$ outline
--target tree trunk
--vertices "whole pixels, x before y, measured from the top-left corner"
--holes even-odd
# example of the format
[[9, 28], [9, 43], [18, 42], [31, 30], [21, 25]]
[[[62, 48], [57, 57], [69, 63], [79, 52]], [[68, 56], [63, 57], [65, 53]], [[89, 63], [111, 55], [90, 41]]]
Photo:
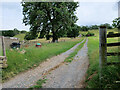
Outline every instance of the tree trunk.
[[58, 42], [58, 37], [56, 33], [54, 31], [53, 33], [53, 37], [52, 42]]

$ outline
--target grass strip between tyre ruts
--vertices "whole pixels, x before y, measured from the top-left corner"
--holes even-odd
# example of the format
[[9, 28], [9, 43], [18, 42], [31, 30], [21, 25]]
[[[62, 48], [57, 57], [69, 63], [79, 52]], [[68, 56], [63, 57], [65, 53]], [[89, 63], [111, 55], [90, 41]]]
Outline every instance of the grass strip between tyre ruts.
[[86, 40], [85, 38], [84, 42], [81, 43], [74, 51], [75, 52], [73, 52], [63, 61], [68, 62], [72, 62], [73, 61], [75, 56], [78, 52], [84, 45], [86, 41]]

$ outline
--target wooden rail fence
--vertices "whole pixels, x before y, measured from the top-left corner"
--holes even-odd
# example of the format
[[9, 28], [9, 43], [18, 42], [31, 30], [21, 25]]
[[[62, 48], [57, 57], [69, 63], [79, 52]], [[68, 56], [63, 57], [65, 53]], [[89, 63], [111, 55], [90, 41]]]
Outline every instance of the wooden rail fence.
[[120, 33], [115, 34], [113, 33], [107, 34], [107, 30], [106, 26], [100, 26], [99, 31], [99, 60], [100, 72], [100, 76], [99, 74], [100, 78], [100, 83], [102, 79], [102, 70], [105, 66], [112, 65], [120, 65], [120, 61], [118, 62], [107, 62], [107, 57], [110, 56], [118, 56], [119, 60], [120, 58], [120, 51], [118, 52], [107, 52], [107, 47], [109, 47], [120, 46], [120, 42], [119, 41], [115, 43], [107, 43], [107, 38], [120, 37]]
[[105, 26], [101, 26], [99, 30], [99, 51], [100, 57], [99, 58], [100, 68], [104, 67], [106, 65], [112, 65], [113, 63], [113, 65], [118, 63], [119, 65], [119, 62], [112, 62], [111, 64], [107, 62], [107, 56], [120, 56], [120, 52], [107, 52], [107, 47], [120, 46], [120, 42], [119, 41], [115, 43], [107, 43], [107, 38], [120, 37], [120, 33], [114, 34], [115, 33], [111, 34], [107, 34], [109, 35], [105, 34], [107, 33], [107, 30]]

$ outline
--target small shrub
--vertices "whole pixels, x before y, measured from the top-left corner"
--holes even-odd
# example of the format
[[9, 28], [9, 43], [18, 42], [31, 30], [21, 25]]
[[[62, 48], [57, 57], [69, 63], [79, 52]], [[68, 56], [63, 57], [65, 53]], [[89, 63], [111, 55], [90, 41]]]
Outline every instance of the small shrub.
[[93, 33], [89, 32], [86, 34], [82, 34], [82, 36], [86, 36], [87, 37], [96, 35]]
[[32, 32], [28, 32], [28, 34], [27, 32], [24, 38], [26, 40], [32, 40], [36, 38], [36, 34], [34, 37], [31, 33]]
[[86, 35], [87, 36], [85, 37], [94, 36], [94, 33], [88, 32]]

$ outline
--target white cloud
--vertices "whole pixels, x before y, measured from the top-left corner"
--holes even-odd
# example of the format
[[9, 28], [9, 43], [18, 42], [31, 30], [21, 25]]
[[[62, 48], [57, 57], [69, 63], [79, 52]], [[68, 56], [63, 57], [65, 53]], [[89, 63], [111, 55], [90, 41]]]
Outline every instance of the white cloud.
[[9, 2], [5, 2], [3, 3], [2, 4], [2, 14], [0, 14], [2, 18], [2, 27], [0, 27], [0, 30], [11, 30], [15, 28], [19, 29], [20, 30], [29, 30], [29, 26], [25, 26], [23, 23], [22, 19], [23, 19], [22, 11], [22, 7], [20, 3], [18, 2], [13, 2], [15, 3]]
[[89, 25], [96, 24], [107, 23], [105, 22], [109, 23], [112, 23], [112, 20], [118, 16], [118, 10], [117, 9], [115, 10], [114, 11], [113, 7], [115, 3], [80, 3], [80, 6], [77, 10], [77, 15], [79, 19], [77, 22], [78, 25]]
[[118, 2], [120, 0], [75, 0], [73, 1], [80, 2]]
[[[117, 6], [115, 2], [110, 2], [112, 3], [106, 2], [107, 3], [100, 2], [102, 3], [94, 2], [95, 3], [91, 2], [82, 2], [81, 1], [80, 6], [77, 10], [77, 15], [79, 19], [77, 23], [79, 25], [89, 25], [96, 24], [107, 23], [105, 22], [110, 23], [112, 23], [112, 20], [118, 16], [118, 11], [116, 6]], [[23, 15], [22, 14], [22, 7], [20, 3], [21, 2], [10, 2], [12, 3], [8, 2], [9, 3], [5, 2], [6, 3], [2, 3], [3, 7], [1, 7], [0, 8], [2, 11], [2, 16], [0, 16], [0, 21], [2, 18], [2, 27], [0, 27], [0, 30], [8, 29], [12, 29], [16, 28], [21, 30], [25, 29], [23, 30], [29, 30], [29, 26], [24, 26], [26, 25], [22, 24]], [[1, 6], [1, 2], [0, 5]]]

